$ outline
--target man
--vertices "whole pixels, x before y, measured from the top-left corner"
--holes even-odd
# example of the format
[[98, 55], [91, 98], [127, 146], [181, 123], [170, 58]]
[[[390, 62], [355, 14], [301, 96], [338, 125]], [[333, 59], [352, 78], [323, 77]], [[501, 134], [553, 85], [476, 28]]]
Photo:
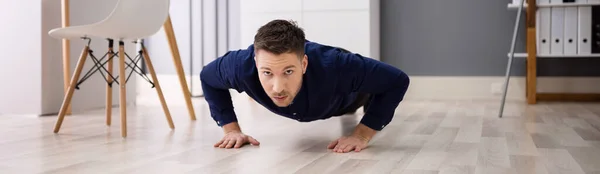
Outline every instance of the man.
[[258, 141], [250, 136], [244, 134], [239, 126], [228, 89], [234, 89], [240, 92], [245, 92], [257, 102], [276, 114], [303, 122], [309, 122], [333, 117], [355, 112], [360, 107], [364, 106], [365, 114], [351, 135], [345, 136], [331, 142], [328, 147], [336, 152], [360, 151], [366, 147], [371, 138], [391, 121], [397, 106], [402, 100], [409, 85], [409, 78], [403, 71], [384, 63], [334, 47], [320, 44], [306, 40], [303, 30], [293, 22], [282, 20], [273, 20], [260, 28], [254, 38], [254, 43], [246, 49], [230, 51], [207, 65], [203, 69], [200, 76], [205, 98], [208, 103], [212, 117], [218, 125], [223, 128], [225, 136], [214, 146], [222, 148], [238, 148], [246, 144], [259, 145]]

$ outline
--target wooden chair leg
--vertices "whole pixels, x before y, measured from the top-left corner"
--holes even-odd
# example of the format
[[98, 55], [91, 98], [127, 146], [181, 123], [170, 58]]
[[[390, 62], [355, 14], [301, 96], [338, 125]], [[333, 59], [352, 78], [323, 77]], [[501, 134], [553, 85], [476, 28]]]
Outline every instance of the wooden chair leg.
[[[111, 75], [106, 76], [108, 82], [106, 86], [106, 125], [109, 126], [111, 125], [112, 106], [112, 102], [113, 98], [112, 99], [113, 91], [112, 87], [113, 81]], [[109, 57], [108, 62], [108, 66], [107, 68], [108, 74], [113, 74], [113, 60], [112, 60], [114, 57], [112, 39], [109, 44], [109, 51], [108, 55]]]
[[165, 115], [168, 122], [170, 128], [174, 130], [174, 126], [171, 115], [166, 103], [163, 93], [156, 74], [152, 63], [148, 53], [144, 45], [142, 44], [141, 44], [143, 56], [145, 62], [152, 77], [155, 88], [159, 98]]
[[124, 43], [123, 41], [119, 41], [119, 73], [119, 91], [120, 97], [119, 95], [120, 102], [119, 102], [121, 121], [121, 133], [122, 137], [126, 137], [127, 136], [127, 132], [126, 105], [127, 105], [126, 100], [126, 83], [125, 62], [125, 58], [126, 60], [125, 54]]
[[65, 116], [67, 113], [70, 106], [75, 87], [77, 83], [82, 70], [86, 61], [88, 54], [89, 48], [90, 47], [86, 45], [83, 49], [82, 51], [79, 59], [74, 73], [70, 81], [69, 87], [68, 87], [66, 95], [64, 97], [62, 105], [59, 112], [57, 121], [54, 128], [54, 133], [58, 133], [59, 131]]
[[178, 76], [183, 94], [190, 116], [190, 120], [196, 120], [196, 118], [193, 106], [191, 99], [191, 94], [187, 85], [183, 68], [174, 32], [170, 16], [168, 16], [163, 26], [168, 41], [172, 56], [173, 61], [175, 65], [175, 69], [178, 75]]
[[[72, 81], [69, 79], [70, 63], [70, 40], [68, 39], [62, 39], [62, 42], [63, 70], [64, 88], [65, 96], [68, 92], [68, 87], [70, 86], [69, 82]], [[70, 26], [70, 5], [69, 0], [61, 0], [61, 17], [62, 27], [66, 27]], [[71, 115], [71, 106], [69, 103], [65, 112], [66, 115]]]

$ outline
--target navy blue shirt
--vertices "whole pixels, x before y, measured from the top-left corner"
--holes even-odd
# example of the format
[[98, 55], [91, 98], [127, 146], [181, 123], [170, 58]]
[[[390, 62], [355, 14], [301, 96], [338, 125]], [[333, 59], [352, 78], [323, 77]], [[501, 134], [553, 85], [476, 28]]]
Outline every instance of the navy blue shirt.
[[402, 100], [409, 85], [409, 79], [407, 75], [397, 68], [377, 60], [365, 57], [359, 54], [345, 52], [338, 48], [308, 41], [305, 44], [305, 53], [308, 58], [307, 70], [303, 78], [302, 86], [292, 104], [286, 107], [277, 107], [264, 91], [260, 83], [256, 66], [254, 60], [254, 49], [252, 45], [245, 49], [230, 51], [205, 66], [200, 74], [201, 82], [205, 98], [209, 105], [211, 116], [218, 125], [222, 126], [237, 121], [229, 89], [234, 89], [240, 93], [244, 92], [260, 104], [276, 114], [303, 122], [307, 122], [329, 118], [341, 109], [346, 107], [354, 101], [359, 93], [366, 93], [371, 94], [371, 100], [365, 114], [359, 122], [379, 132], [392, 120], [396, 108]]

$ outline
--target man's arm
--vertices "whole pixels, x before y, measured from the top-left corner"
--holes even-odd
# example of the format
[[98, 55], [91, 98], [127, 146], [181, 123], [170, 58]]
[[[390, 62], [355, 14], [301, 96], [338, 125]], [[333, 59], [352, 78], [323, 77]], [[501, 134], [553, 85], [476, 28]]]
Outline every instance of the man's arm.
[[338, 55], [339, 78], [341, 83], [339, 85], [343, 92], [350, 92], [370, 93], [372, 97], [368, 108], [366, 108], [365, 113], [354, 133], [361, 136], [369, 140], [377, 131], [381, 131], [386, 125], [390, 123], [394, 115], [395, 110], [404, 97], [410, 82], [409, 77], [401, 70], [390, 65], [370, 58], [364, 57], [359, 54], [347, 53], [340, 52]]
[[210, 63], [203, 68], [200, 74], [201, 84], [205, 98], [210, 109], [211, 116], [218, 126], [224, 127], [223, 128], [226, 133], [233, 131], [241, 131], [237, 122], [237, 117], [235, 113], [229, 89], [233, 88], [240, 89], [236, 85], [237, 80], [235, 72], [236, 72], [235, 68], [240, 68], [236, 66], [240, 61], [236, 62], [236, 58], [231, 54], [227, 54]]

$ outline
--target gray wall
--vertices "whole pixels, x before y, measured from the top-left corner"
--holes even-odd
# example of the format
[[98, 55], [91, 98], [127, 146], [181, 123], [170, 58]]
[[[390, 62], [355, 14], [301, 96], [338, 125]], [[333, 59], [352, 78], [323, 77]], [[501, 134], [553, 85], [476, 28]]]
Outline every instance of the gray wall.
[[[504, 76], [507, 63], [507, 53], [509, 52], [512, 34], [517, 11], [507, 8], [507, 4], [513, 0], [423, 0], [415, 1], [393, 0], [381, 0], [381, 54], [382, 60], [406, 71], [409, 75], [418, 76]], [[563, 59], [557, 59], [539, 58], [538, 63], [538, 76], [600, 76], [600, 59], [579, 58]], [[516, 58], [513, 65], [513, 75], [525, 76], [525, 58]], [[522, 23], [516, 48], [516, 52], [525, 52], [525, 36], [524, 23]], [[522, 22], [526, 13], [522, 13]]]

